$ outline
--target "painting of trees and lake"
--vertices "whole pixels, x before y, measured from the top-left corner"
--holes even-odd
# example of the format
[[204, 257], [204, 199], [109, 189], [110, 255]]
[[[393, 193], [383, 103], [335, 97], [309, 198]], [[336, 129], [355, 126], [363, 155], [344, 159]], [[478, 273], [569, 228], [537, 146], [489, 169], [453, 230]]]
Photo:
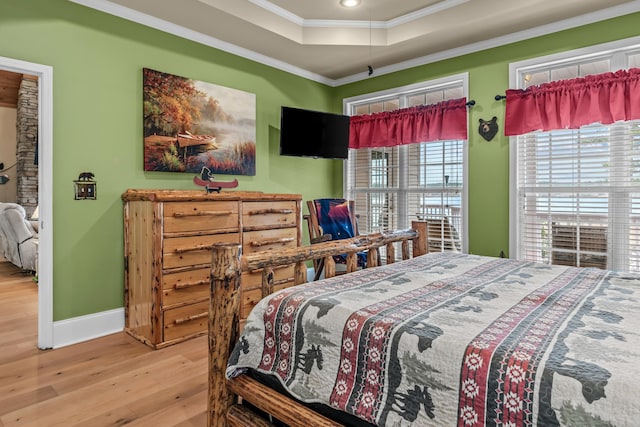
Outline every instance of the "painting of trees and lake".
[[214, 174], [255, 175], [256, 132], [255, 128], [256, 114], [256, 100], [254, 94], [235, 89], [143, 68], [143, 85], [144, 171], [187, 172], [201, 172], [205, 166]]

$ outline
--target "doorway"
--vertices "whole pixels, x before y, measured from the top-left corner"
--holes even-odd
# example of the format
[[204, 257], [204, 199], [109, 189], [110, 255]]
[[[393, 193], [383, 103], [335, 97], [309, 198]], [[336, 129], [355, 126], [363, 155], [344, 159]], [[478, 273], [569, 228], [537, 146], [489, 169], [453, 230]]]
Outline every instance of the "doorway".
[[53, 73], [52, 67], [5, 57], [0, 57], [0, 70], [23, 74], [38, 76], [38, 195], [39, 217], [39, 240], [37, 269], [38, 273], [38, 348], [43, 349], [54, 347], [53, 326], [53, 286], [52, 251], [52, 175], [53, 129], [52, 107]]

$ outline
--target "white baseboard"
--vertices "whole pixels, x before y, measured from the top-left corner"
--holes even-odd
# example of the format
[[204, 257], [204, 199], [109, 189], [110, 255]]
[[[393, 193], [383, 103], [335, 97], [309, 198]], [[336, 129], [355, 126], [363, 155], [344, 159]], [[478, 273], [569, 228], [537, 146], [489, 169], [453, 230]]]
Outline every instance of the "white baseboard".
[[78, 343], [111, 334], [124, 331], [124, 308], [120, 308], [111, 310], [54, 322], [53, 325], [53, 348], [58, 348]]
[[[124, 329], [124, 308], [116, 309], [58, 321], [53, 323], [53, 348], [58, 348], [101, 337], [107, 335], [123, 331]], [[307, 268], [307, 280], [312, 282], [315, 272], [313, 268]]]

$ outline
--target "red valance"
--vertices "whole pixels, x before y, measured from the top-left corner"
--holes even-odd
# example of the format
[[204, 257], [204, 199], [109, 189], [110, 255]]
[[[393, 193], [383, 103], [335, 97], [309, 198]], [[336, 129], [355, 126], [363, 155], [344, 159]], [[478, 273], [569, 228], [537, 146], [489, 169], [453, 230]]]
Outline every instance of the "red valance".
[[436, 104], [418, 106], [386, 112], [355, 116], [350, 117], [350, 148], [363, 148], [384, 147], [438, 140], [467, 139], [467, 110], [465, 97], [441, 102]]
[[545, 131], [561, 129], [575, 129], [588, 124], [595, 123], [610, 124], [617, 121], [640, 119], [640, 68], [632, 69], [587, 76], [580, 78], [552, 82], [530, 87], [525, 90], [506, 90], [505, 136], [519, 135], [535, 131]]

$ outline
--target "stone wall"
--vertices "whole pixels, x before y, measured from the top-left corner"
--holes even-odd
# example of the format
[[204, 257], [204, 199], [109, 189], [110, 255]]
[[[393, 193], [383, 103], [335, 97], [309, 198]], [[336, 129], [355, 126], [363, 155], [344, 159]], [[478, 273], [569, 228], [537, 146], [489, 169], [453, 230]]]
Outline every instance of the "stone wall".
[[38, 139], [38, 82], [36, 77], [24, 76], [20, 86], [17, 109], [16, 131], [17, 146], [16, 155], [18, 180], [17, 185], [17, 203], [24, 207], [29, 217], [38, 205], [38, 166], [36, 162]]

